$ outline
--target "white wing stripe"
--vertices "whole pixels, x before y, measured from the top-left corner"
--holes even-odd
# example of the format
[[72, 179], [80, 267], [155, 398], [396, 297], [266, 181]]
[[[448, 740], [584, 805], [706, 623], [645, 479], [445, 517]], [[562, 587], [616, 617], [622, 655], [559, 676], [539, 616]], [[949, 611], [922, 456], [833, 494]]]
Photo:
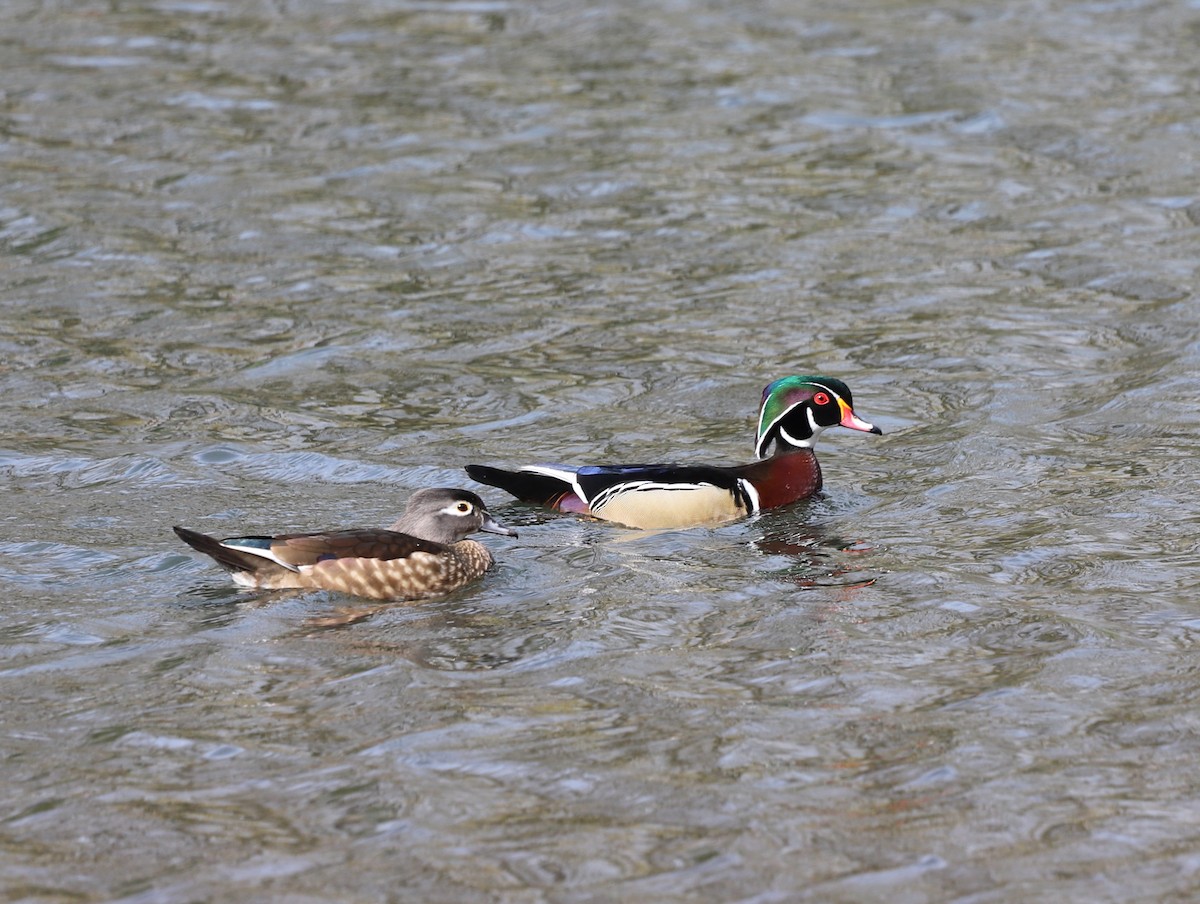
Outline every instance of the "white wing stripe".
[[578, 482], [577, 474], [574, 470], [546, 465], [533, 465], [520, 468], [521, 471], [543, 475], [559, 480], [571, 486], [576, 496], [591, 507], [591, 502], [584, 494]]
[[232, 550], [261, 557], [270, 561], [292, 572], [299, 572], [301, 568], [280, 560], [274, 554], [270, 549], [254, 546], [243, 546], [227, 542], [220, 544]]
[[568, 468], [545, 465], [529, 465], [519, 468], [520, 471], [538, 474], [561, 480], [567, 483], [575, 483], [575, 471]]

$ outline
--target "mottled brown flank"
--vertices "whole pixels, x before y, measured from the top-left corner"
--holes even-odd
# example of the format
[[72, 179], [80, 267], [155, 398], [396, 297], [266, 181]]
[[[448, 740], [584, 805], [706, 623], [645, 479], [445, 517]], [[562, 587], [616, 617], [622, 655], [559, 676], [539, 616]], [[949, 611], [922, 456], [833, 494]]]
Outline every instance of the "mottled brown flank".
[[[279, 572], [259, 577], [256, 586], [266, 589], [325, 589], [371, 599], [388, 600], [413, 600], [439, 596], [457, 589], [482, 576], [494, 562], [488, 549], [474, 540], [462, 540], [448, 546], [407, 537], [416, 547], [402, 558], [394, 555], [399, 544], [386, 544], [385, 556], [374, 556], [369, 553], [374, 547], [364, 540], [364, 545], [356, 546], [356, 555], [301, 564], [299, 572]], [[305, 551], [310, 553], [312, 544], [304, 543]], [[297, 545], [292, 537], [289, 547]]]

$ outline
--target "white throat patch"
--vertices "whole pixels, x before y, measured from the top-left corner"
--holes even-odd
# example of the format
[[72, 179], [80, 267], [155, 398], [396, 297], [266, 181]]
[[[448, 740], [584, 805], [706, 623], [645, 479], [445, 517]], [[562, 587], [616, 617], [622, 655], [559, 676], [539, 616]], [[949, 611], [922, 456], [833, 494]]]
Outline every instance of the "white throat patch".
[[779, 429], [780, 437], [792, 446], [802, 448], [812, 448], [825, 427], [816, 423], [813, 410], [809, 407], [805, 412], [811, 431], [811, 436], [802, 440], [791, 436], [781, 425]]

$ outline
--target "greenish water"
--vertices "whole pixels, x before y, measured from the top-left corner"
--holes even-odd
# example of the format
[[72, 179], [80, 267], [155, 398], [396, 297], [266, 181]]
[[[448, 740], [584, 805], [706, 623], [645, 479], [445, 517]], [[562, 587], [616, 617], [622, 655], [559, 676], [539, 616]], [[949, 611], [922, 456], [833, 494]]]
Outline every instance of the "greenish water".
[[[6, 4], [0, 12], [0, 483], [0, 693], [0, 755], [7, 792], [0, 813], [0, 887], [9, 901], [972, 901], [1190, 901], [1200, 891], [1197, 781], [1197, 413], [1200, 100], [1195, 90], [1200, 8], [1195, 4], [818, 5], [213, 2]], [[763, 384], [796, 371], [840, 376], [882, 438], [831, 430], [819, 446], [827, 490], [815, 500], [719, 529], [638, 533], [543, 512], [482, 491], [521, 539], [485, 538], [501, 565], [481, 583], [444, 601], [387, 608], [337, 629], [321, 626], [354, 604], [330, 594], [247, 595], [174, 538], [172, 523], [221, 534], [388, 524], [417, 487], [467, 483], [466, 462], [746, 461], [752, 456], [755, 407]]]

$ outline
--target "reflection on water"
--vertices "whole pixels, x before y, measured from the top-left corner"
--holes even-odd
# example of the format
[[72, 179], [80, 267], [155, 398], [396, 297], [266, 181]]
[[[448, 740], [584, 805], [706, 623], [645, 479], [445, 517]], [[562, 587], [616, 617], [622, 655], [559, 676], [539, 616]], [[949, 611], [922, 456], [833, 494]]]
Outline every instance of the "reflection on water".
[[[8, 3], [0, 11], [8, 63], [0, 96], [0, 156], [7, 179], [0, 214], [1, 575], [8, 590], [0, 632], [6, 778], [4, 885], [14, 899], [84, 901], [278, 898], [491, 901], [957, 900], [1184, 900], [1194, 897], [1195, 600], [1196, 272], [1194, 9], [1182, 4], [1014, 5], [960, 9], [883, 0], [867, 7], [477, 3]], [[247, 594], [176, 543], [171, 524], [255, 532], [389, 524], [416, 487], [464, 484], [467, 461], [749, 461], [760, 387], [785, 373], [818, 371], [843, 377], [886, 435], [868, 446], [828, 433], [819, 447], [827, 487], [819, 498], [745, 522], [692, 531], [632, 532], [491, 497], [493, 511], [522, 530], [484, 581], [442, 601], [374, 607], [329, 594]]]

